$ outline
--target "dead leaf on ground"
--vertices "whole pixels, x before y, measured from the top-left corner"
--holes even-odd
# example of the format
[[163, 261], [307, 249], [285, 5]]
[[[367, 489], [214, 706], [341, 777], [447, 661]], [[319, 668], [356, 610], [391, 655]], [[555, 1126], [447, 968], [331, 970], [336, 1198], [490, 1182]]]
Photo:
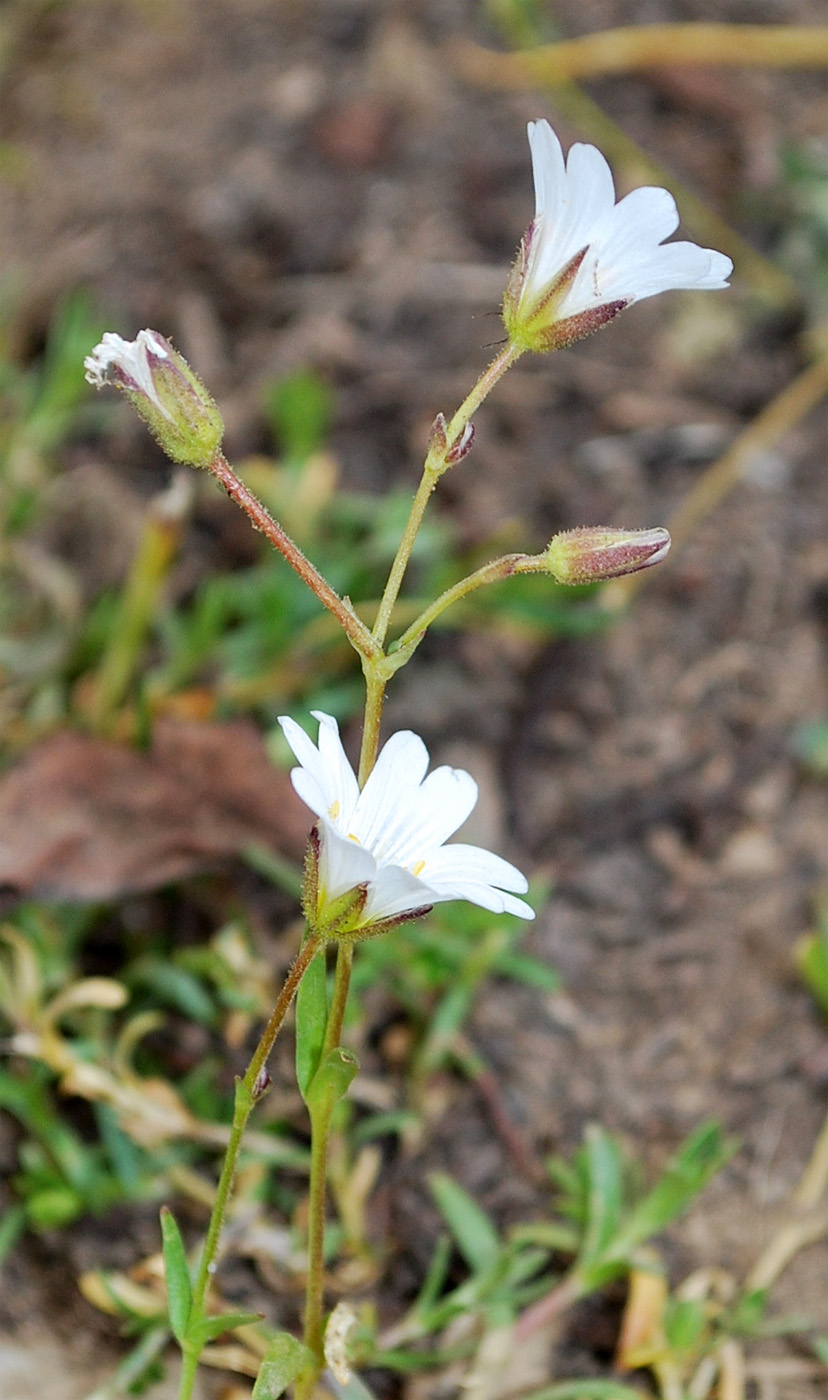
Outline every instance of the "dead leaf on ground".
[[59, 732], [35, 747], [0, 780], [0, 887], [23, 895], [79, 901], [110, 900], [173, 882], [255, 843], [299, 858], [310, 823], [309, 814], [293, 793], [288, 776], [271, 766], [257, 729], [245, 723], [207, 724], [163, 719], [155, 727], [151, 749], [143, 752], [75, 732]]

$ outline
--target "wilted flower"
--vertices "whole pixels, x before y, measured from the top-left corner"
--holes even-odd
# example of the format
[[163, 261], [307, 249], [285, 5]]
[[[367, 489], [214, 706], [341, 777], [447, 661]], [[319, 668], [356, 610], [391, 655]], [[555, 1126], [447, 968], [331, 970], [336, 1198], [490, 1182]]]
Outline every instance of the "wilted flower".
[[671, 542], [669, 532], [663, 527], [630, 530], [600, 527], [579, 527], [555, 535], [547, 548], [547, 568], [558, 584], [581, 585], [637, 572], [661, 562], [669, 551]]
[[86, 380], [96, 388], [110, 385], [122, 391], [153, 433], [163, 449], [174, 461], [193, 466], [207, 466], [218, 450], [223, 437], [223, 422], [217, 406], [204, 386], [183, 358], [166, 339], [154, 331], [145, 328], [132, 343], [109, 331], [84, 362]]
[[604, 325], [633, 302], [672, 289], [716, 290], [726, 288], [733, 263], [726, 255], [688, 242], [663, 243], [678, 228], [679, 214], [670, 192], [658, 187], [638, 187], [616, 203], [613, 179], [607, 160], [593, 145], [573, 144], [565, 162], [560, 142], [547, 121], [528, 123], [536, 201], [535, 217], [524, 237], [504, 297], [503, 318], [510, 340], [521, 349], [543, 351], [564, 347]]
[[353, 907], [352, 931], [419, 913], [439, 902], [462, 898], [493, 912], [533, 919], [532, 907], [511, 892], [524, 893], [529, 886], [519, 870], [495, 854], [468, 844], [444, 844], [469, 816], [477, 801], [477, 784], [466, 771], [441, 766], [426, 776], [430, 757], [422, 740], [410, 731], [399, 731], [386, 742], [362, 791], [344, 751], [335, 719], [315, 710], [319, 725], [318, 748], [297, 723], [286, 716], [279, 721], [289, 744], [301, 766], [290, 773], [295, 791], [317, 816], [319, 834], [317, 908], [306, 912], [325, 921], [326, 912], [351, 891], [363, 890], [366, 897]]

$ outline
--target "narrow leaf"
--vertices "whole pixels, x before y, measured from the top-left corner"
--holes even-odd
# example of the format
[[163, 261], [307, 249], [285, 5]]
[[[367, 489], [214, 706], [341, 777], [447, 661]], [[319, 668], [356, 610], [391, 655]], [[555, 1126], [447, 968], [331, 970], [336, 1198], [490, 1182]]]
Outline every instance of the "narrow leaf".
[[626, 1221], [622, 1232], [623, 1244], [629, 1251], [661, 1231], [684, 1211], [693, 1199], [732, 1156], [735, 1146], [726, 1140], [719, 1124], [710, 1122], [700, 1126], [681, 1147], [651, 1191], [639, 1202]]
[[186, 1337], [192, 1301], [192, 1288], [186, 1252], [177, 1222], [168, 1207], [163, 1206], [160, 1214], [163, 1252], [169, 1319], [173, 1334], [180, 1343]]
[[488, 1270], [495, 1264], [501, 1254], [502, 1246], [496, 1230], [488, 1216], [456, 1181], [444, 1173], [436, 1172], [429, 1175], [428, 1184], [437, 1205], [453, 1234], [463, 1256], [472, 1271], [476, 1273]]
[[328, 1014], [325, 955], [322, 951], [313, 958], [299, 986], [296, 1003], [296, 1071], [298, 1085], [303, 1098], [307, 1102], [308, 1091], [319, 1066]]
[[202, 1346], [226, 1332], [261, 1321], [263, 1315], [259, 1313], [228, 1313], [207, 1317], [194, 1327], [191, 1340], [198, 1346]]
[[296, 1378], [304, 1366], [314, 1364], [314, 1358], [310, 1350], [289, 1333], [283, 1332], [276, 1335], [271, 1342], [261, 1364], [250, 1400], [278, 1400], [287, 1388]]
[[584, 1271], [598, 1261], [618, 1229], [623, 1199], [622, 1163], [618, 1145], [601, 1126], [592, 1124], [587, 1127], [584, 1151], [588, 1185], [586, 1226], [578, 1260], [578, 1271]]

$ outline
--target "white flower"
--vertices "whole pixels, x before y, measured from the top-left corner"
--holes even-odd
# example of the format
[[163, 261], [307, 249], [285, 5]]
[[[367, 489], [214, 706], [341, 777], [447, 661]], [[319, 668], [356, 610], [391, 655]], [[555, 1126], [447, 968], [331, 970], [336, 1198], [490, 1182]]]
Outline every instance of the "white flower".
[[528, 124], [536, 200], [535, 217], [525, 237], [504, 301], [504, 319], [514, 342], [528, 349], [548, 349], [567, 344], [597, 328], [633, 302], [672, 289], [720, 290], [727, 286], [733, 263], [725, 254], [687, 242], [663, 243], [678, 228], [679, 216], [674, 199], [667, 190], [655, 187], [639, 187], [616, 203], [613, 179], [607, 160], [593, 145], [573, 144], [565, 161], [560, 142], [548, 122], [544, 120]]
[[142, 393], [167, 417], [172, 417], [158, 395], [149, 358], [150, 354], [158, 360], [170, 359], [167, 348], [161, 337], [150, 329], [140, 331], [135, 341], [130, 342], [113, 332], [106, 332], [101, 341], [84, 360], [85, 379], [96, 388], [109, 384], [125, 388], [125, 380], [129, 387]]
[[411, 731], [398, 732], [386, 742], [362, 791], [343, 749], [335, 719], [321, 712], [312, 712], [319, 723], [318, 747], [289, 716], [278, 720], [300, 765], [290, 775], [296, 792], [320, 820], [319, 908], [366, 883], [367, 899], [358, 923], [364, 926], [453, 899], [464, 899], [495, 913], [508, 912], [524, 918], [535, 918], [531, 906], [510, 892], [524, 893], [528, 886], [525, 877], [512, 865], [485, 849], [463, 844], [443, 844], [469, 816], [477, 801], [477, 785], [466, 771], [440, 766], [426, 776], [430, 757], [422, 740]]

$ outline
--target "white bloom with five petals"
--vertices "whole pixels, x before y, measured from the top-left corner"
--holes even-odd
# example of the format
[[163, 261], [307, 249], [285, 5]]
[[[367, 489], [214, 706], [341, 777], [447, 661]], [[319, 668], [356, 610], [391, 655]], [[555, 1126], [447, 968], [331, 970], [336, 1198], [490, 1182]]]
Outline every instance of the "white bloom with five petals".
[[321, 712], [312, 712], [319, 723], [318, 747], [294, 720], [281, 716], [279, 723], [300, 765], [290, 773], [294, 789], [319, 819], [319, 909], [360, 886], [367, 886], [367, 898], [359, 921], [360, 927], [401, 916], [450, 899], [463, 899], [496, 913], [508, 912], [523, 918], [534, 918], [532, 907], [515, 895], [526, 892], [528, 884], [521, 872], [496, 854], [468, 844], [444, 844], [465, 821], [477, 802], [477, 784], [467, 772], [442, 766], [427, 774], [429, 754], [422, 740], [410, 731], [399, 731], [386, 742], [362, 791], [342, 746], [335, 719]]
[[718, 290], [726, 288], [733, 263], [725, 254], [687, 242], [664, 243], [678, 228], [679, 216], [672, 194], [660, 187], [638, 187], [616, 203], [613, 179], [607, 160], [593, 145], [573, 144], [565, 161], [560, 142], [548, 122], [542, 120], [528, 123], [536, 201], [535, 216], [525, 237], [504, 300], [504, 319], [512, 340], [526, 349], [550, 349], [569, 344], [608, 321], [633, 302], [673, 289]]

